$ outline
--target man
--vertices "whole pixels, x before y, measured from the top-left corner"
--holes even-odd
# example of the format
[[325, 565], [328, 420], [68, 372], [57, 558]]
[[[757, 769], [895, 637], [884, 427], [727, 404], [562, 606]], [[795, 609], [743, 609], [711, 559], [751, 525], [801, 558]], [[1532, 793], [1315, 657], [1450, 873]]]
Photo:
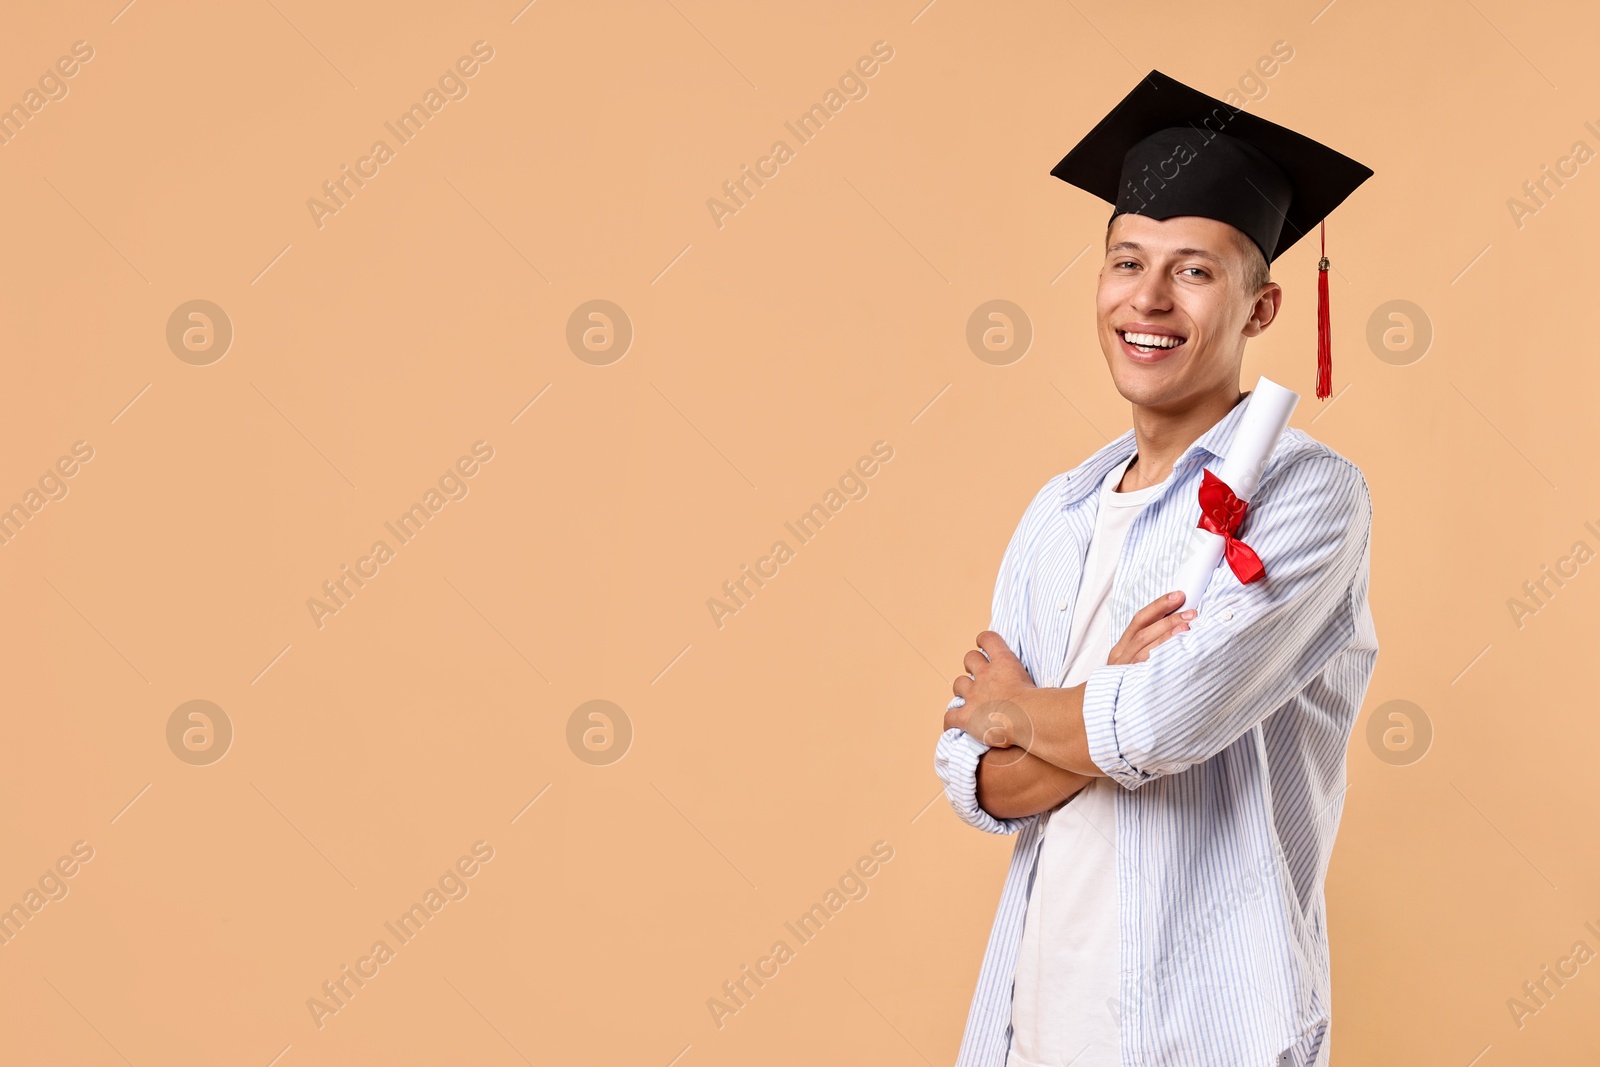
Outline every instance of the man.
[[[1329, 1062], [1330, 985], [1323, 884], [1343, 801], [1346, 746], [1375, 665], [1378, 643], [1367, 600], [1371, 506], [1366, 480], [1351, 462], [1295, 427], [1284, 430], [1234, 535], [1254, 549], [1266, 574], [1245, 582], [1224, 562], [1213, 573], [1196, 613], [1171, 592], [1182, 552], [1199, 516], [1198, 493], [1206, 468], [1219, 472], [1252, 395], [1239, 390], [1244, 345], [1274, 323], [1284, 295], [1267, 266], [1372, 173], [1351, 159], [1152, 71], [1052, 172], [1114, 203], [1096, 304], [1099, 341], [1116, 389], [1130, 403], [1133, 428], [1037, 493], [1006, 548], [995, 590], [991, 626], [965, 658], [935, 760], [954, 810], [977, 829], [1018, 836], [960, 1049], [959, 1067], [1180, 1067], [1322, 1067]], [[1328, 393], [1325, 343], [1319, 397]]]

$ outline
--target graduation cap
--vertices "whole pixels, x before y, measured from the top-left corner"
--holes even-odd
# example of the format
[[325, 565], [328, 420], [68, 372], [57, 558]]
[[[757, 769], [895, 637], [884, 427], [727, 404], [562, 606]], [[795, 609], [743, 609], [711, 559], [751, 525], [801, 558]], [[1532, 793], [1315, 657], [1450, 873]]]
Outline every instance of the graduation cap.
[[1154, 69], [1051, 170], [1052, 175], [1114, 204], [1114, 217], [1131, 212], [1158, 220], [1181, 215], [1203, 216], [1228, 223], [1252, 239], [1269, 264], [1318, 224], [1322, 229], [1322, 254], [1318, 269], [1318, 398], [1331, 395], [1331, 356], [1324, 219], [1374, 172], [1370, 168], [1309, 138], [1198, 91]]

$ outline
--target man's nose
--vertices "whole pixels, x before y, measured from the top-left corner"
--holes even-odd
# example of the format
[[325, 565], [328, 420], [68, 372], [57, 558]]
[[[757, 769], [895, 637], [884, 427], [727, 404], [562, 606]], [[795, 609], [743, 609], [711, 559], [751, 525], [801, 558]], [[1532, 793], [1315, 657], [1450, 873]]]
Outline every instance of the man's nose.
[[1169, 310], [1171, 306], [1172, 289], [1170, 279], [1163, 272], [1147, 271], [1140, 279], [1130, 298], [1130, 303], [1138, 312]]

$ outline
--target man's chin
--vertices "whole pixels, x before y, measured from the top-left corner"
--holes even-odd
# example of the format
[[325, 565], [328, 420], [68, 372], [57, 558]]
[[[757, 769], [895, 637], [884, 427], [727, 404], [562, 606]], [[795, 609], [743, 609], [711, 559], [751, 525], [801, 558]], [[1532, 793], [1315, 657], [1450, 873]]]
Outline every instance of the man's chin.
[[1118, 354], [1111, 357], [1113, 383], [1120, 394], [1129, 402], [1145, 406], [1157, 405], [1175, 398], [1183, 393], [1182, 379], [1165, 366], [1139, 367], [1120, 362], [1122, 356]]

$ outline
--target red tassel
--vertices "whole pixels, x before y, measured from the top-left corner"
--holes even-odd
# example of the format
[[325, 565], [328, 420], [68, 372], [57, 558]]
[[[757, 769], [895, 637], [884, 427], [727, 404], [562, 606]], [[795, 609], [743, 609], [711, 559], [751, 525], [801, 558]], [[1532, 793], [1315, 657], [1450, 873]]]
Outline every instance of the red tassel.
[[1331, 334], [1329, 308], [1328, 277], [1329, 261], [1325, 255], [1325, 219], [1321, 224], [1322, 255], [1319, 261], [1317, 326], [1318, 330], [1317, 359], [1318, 371], [1316, 395], [1319, 399], [1326, 399], [1331, 393]]

